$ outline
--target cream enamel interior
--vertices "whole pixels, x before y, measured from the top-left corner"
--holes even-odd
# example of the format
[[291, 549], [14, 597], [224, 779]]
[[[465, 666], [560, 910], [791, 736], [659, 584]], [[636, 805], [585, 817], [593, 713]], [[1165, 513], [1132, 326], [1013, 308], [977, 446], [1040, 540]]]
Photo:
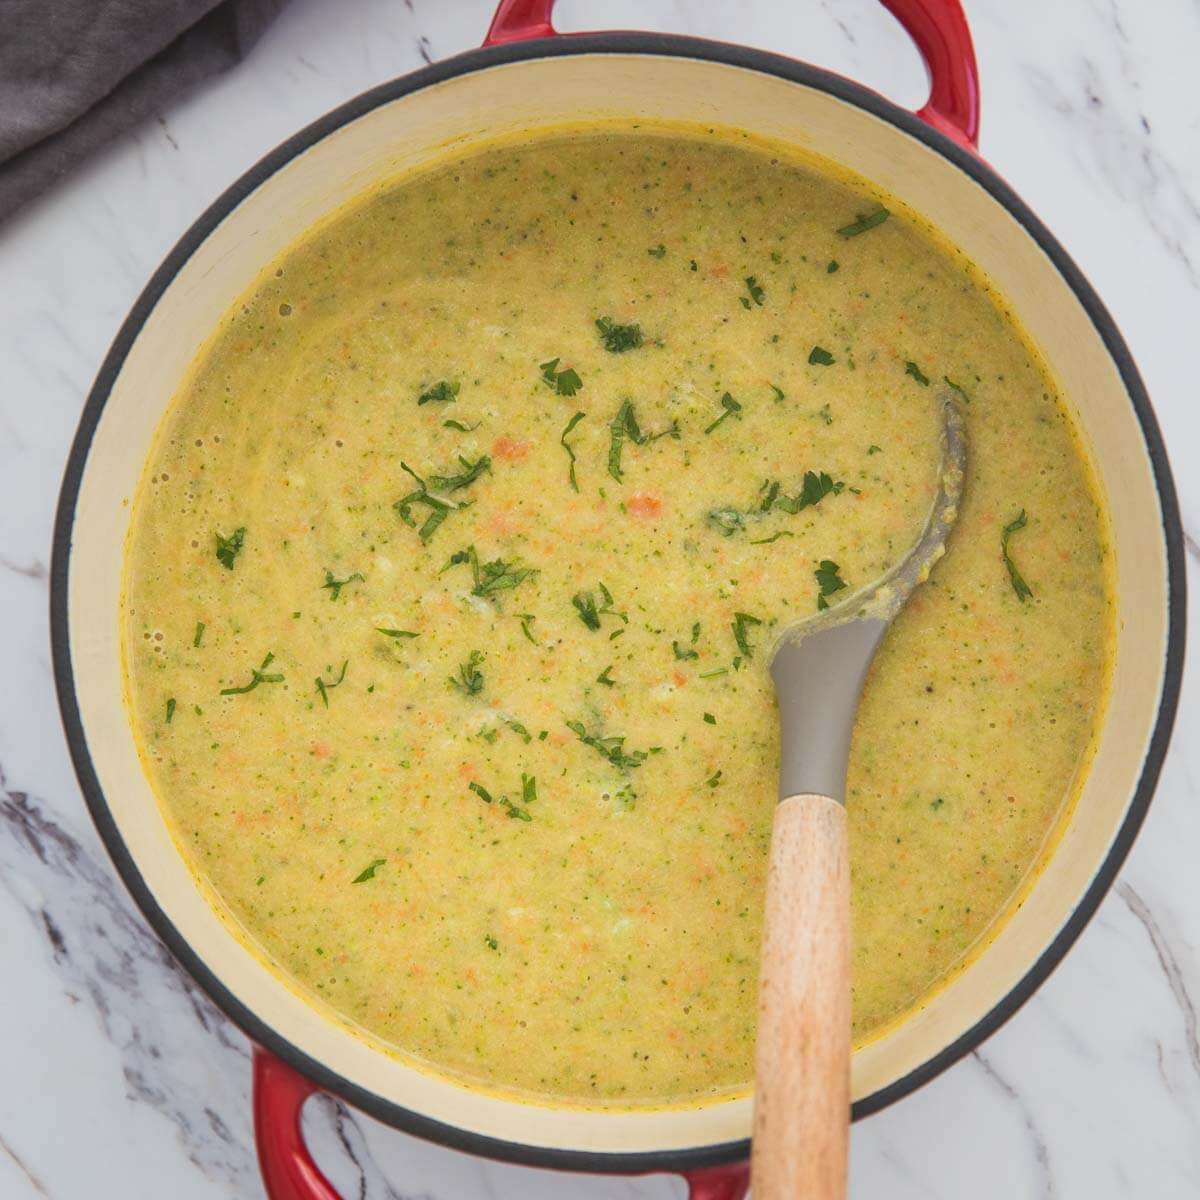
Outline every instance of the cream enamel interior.
[[[691, 59], [594, 54], [505, 65], [451, 79], [382, 106], [325, 138], [268, 179], [217, 227], [179, 272], [149, 316], [124, 363], [96, 431], [77, 501], [69, 578], [70, 639], [78, 699], [93, 762], [114, 820], [158, 905], [227, 989], [291, 1044], [365, 1090], [425, 1116], [492, 1137], [539, 1146], [624, 1153], [692, 1147], [742, 1138], [749, 1133], [750, 1102], [743, 1099], [699, 1109], [630, 1113], [541, 1108], [532, 1122], [528, 1105], [477, 1092], [413, 1070], [321, 1016], [237, 942], [197, 888], [175, 848], [140, 765], [122, 700], [117, 612], [130, 499], [164, 407], [204, 337], [261, 266], [318, 219], [365, 186], [474, 139], [505, 132], [617, 116], [713, 122], [795, 142], [873, 180], [930, 218], [994, 281], [1051, 365], [1088, 436], [1104, 488], [1123, 497], [1112, 513], [1118, 580], [1118, 641], [1113, 696], [1092, 770], [1062, 843], [1021, 908], [991, 945], [920, 1013], [855, 1055], [854, 1097], [869, 1095], [918, 1067], [973, 1026], [1016, 984], [1063, 925], [1096, 872], [1127, 811], [1143, 762], [1163, 683], [1167, 606], [1162, 519], [1145, 444], [1121, 379], [1084, 310], [1039, 247], [1001, 205], [949, 161], [882, 121], [820, 91], [745, 69]], [[1136, 621], [1123, 598], [1137, 596]]]

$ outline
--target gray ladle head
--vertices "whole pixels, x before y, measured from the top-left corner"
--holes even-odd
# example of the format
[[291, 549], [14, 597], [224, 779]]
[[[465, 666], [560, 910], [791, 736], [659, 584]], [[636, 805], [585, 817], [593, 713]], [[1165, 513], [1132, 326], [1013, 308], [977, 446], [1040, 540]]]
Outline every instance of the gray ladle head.
[[923, 531], [906, 555], [880, 578], [826, 610], [792, 624], [781, 633], [774, 650], [770, 668], [775, 684], [780, 716], [780, 800], [801, 793], [820, 793], [843, 802], [851, 735], [862, 686], [876, 650], [891, 621], [900, 612], [913, 590], [926, 579], [946, 548], [946, 541], [958, 515], [965, 479], [967, 452], [965, 424], [956, 404], [944, 397], [938, 489]]

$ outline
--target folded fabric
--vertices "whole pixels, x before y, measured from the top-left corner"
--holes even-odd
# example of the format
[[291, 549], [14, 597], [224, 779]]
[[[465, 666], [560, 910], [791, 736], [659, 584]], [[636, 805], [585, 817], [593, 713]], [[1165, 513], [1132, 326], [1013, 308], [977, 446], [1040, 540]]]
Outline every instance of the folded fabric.
[[90, 152], [162, 108], [185, 90], [239, 61], [287, 0], [4, 0], [0, 40], [0, 220], [54, 183]]

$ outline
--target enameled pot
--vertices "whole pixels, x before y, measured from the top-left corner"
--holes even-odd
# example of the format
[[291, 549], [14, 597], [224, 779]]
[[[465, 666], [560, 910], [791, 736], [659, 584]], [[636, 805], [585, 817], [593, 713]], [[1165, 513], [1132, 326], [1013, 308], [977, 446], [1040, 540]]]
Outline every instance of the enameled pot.
[[854, 1116], [869, 1114], [905, 1095], [969, 1052], [1016, 1011], [1059, 961], [1101, 901], [1144, 819], [1166, 748], [1180, 684], [1184, 635], [1184, 576], [1181, 529], [1167, 459], [1146, 394], [1122, 339], [1090, 286], [1049, 232], [977, 154], [978, 94], [973, 50], [958, 0], [884, 0], [920, 48], [933, 78], [930, 102], [917, 116], [838, 76], [769, 53], [684, 37], [639, 34], [553, 35], [549, 0], [503, 0], [484, 47], [378, 87], [321, 119], [261, 160], [200, 218], [157, 271], [121, 329], [87, 401], [65, 475], [55, 533], [52, 579], [52, 635], [56, 679], [67, 736], [82, 789], [114, 863], [151, 925], [209, 995], [255, 1041], [255, 1118], [264, 1175], [271, 1200], [337, 1200], [302, 1144], [298, 1116], [305, 1097], [320, 1088], [401, 1129], [455, 1148], [520, 1163], [588, 1171], [685, 1173], [695, 1200], [736, 1200], [745, 1194], [751, 1101], [744, 1098], [682, 1111], [589, 1112], [535, 1106], [473, 1091], [407, 1066], [325, 1017], [246, 949], [199, 892], [172, 839], [141, 767], [123, 701], [118, 612], [129, 504], [161, 416], [200, 343], [263, 266], [329, 210], [380, 180], [497, 134], [614, 116], [691, 121], [736, 127], [792, 143], [839, 163], [906, 201], [947, 234], [997, 285], [1054, 370], [1083, 431], [1112, 506], [1119, 612], [1114, 683], [1090, 773], [1060, 845], [1017, 912], [981, 954], [915, 1016], [853, 1056]]

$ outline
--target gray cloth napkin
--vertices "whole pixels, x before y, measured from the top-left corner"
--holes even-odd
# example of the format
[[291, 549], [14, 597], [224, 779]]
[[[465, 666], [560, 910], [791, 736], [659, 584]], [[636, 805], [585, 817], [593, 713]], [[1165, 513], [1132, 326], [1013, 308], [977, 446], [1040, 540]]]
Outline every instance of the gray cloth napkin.
[[239, 61], [287, 0], [0, 0], [0, 220], [53, 184], [86, 155], [163, 107], [190, 87]]

